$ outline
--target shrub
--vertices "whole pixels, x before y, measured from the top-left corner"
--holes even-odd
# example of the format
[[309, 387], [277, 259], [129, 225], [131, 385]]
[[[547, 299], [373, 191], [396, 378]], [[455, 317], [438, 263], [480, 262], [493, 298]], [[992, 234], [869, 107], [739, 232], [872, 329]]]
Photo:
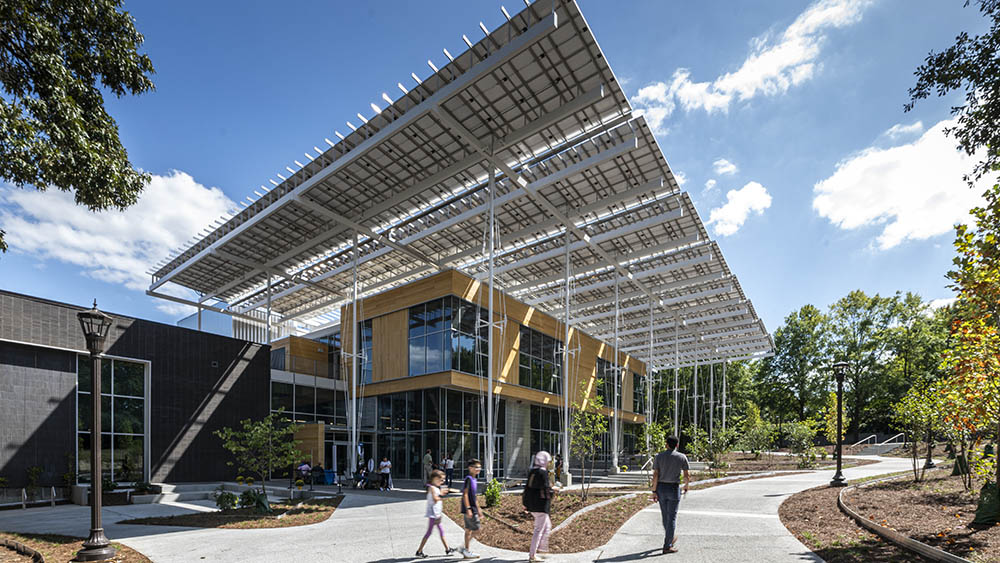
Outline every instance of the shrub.
[[243, 484], [245, 479], [244, 478], [241, 474], [240, 476], [237, 476], [235, 480], [238, 484]]
[[106, 492], [110, 492], [115, 490], [119, 488], [118, 482], [113, 481], [110, 477], [103, 477], [101, 485], [102, 491]]
[[216, 503], [217, 507], [221, 510], [232, 510], [240, 499], [233, 493], [225, 490], [223, 486], [220, 485], [218, 489], [212, 496]]
[[140, 481], [135, 483], [134, 488], [134, 493], [140, 495], [145, 494], [149, 494], [157, 492], [157, 487], [146, 481]]
[[305, 483], [303, 479], [299, 479], [295, 481], [295, 485], [300, 489], [305, 485]]
[[254, 489], [248, 489], [240, 494], [238, 498], [238, 504], [240, 508], [254, 508], [257, 513], [262, 514], [268, 514], [272, 512], [267, 498], [261, 491]]
[[494, 478], [488, 484], [484, 492], [484, 497], [487, 507], [492, 507], [499, 504], [501, 494], [503, 490], [503, 484], [498, 479]]
[[43, 470], [41, 466], [32, 466], [27, 468], [26, 472], [27, 476], [27, 484], [25, 488], [29, 497], [33, 499], [39, 489], [39, 479]]

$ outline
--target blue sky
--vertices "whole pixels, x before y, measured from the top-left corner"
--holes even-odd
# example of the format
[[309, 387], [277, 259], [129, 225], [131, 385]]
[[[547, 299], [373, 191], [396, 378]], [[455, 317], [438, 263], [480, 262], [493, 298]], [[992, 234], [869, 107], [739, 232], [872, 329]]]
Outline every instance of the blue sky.
[[[673, 170], [686, 179], [685, 186], [770, 331], [792, 310], [808, 302], [823, 307], [855, 288], [873, 292], [916, 291], [929, 300], [950, 297], [943, 275], [952, 262], [952, 226], [978, 198], [960, 179], [969, 164], [940, 132], [954, 98], [926, 100], [908, 115], [902, 111], [915, 69], [929, 50], [947, 47], [959, 31], [982, 32], [986, 24], [974, 7], [962, 8], [963, 0], [897, 0], [749, 1], [734, 3], [580, 1], [581, 8], [629, 97], [661, 131], [657, 138]], [[0, 228], [7, 230], [11, 251], [0, 257], [0, 288], [83, 305], [95, 297], [105, 310], [167, 322], [177, 321], [180, 309], [145, 296], [146, 269], [255, 189], [360, 112], [413, 73], [428, 76], [427, 58], [443, 64], [442, 47], [455, 54], [465, 50], [460, 35], [477, 33], [480, 20], [492, 29], [503, 21], [499, 3], [484, 1], [341, 3], [310, 4], [179, 2], [126, 2], [146, 40], [144, 50], [155, 62], [155, 93], [108, 102], [134, 164], [156, 176], [141, 205], [123, 214], [88, 215], [57, 194], [0, 188]], [[522, 6], [509, 1], [511, 13]]]

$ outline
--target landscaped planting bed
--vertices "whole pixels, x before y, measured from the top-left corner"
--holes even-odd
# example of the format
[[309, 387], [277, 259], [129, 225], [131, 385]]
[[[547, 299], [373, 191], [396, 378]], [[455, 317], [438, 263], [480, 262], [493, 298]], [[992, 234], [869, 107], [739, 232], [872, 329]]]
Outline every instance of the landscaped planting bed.
[[[651, 499], [650, 494], [641, 494], [634, 497], [619, 500], [597, 508], [579, 516], [564, 529], [552, 534], [549, 544], [550, 551], [556, 553], [570, 553], [584, 551], [598, 547], [607, 543], [620, 526], [640, 509], [650, 505]], [[520, 494], [501, 495], [500, 503], [494, 507], [482, 509], [484, 515], [482, 529], [477, 538], [482, 543], [495, 547], [517, 551], [528, 551], [533, 529], [533, 517], [523, 509]], [[553, 529], [575, 512], [587, 506], [615, 498], [607, 495], [591, 495], [584, 501], [578, 491], [558, 493], [552, 503], [551, 517]], [[456, 497], [444, 499], [445, 514], [462, 526], [460, 499]]]
[[275, 503], [271, 504], [274, 513], [265, 515], [259, 514], [252, 508], [241, 508], [228, 510], [159, 517], [133, 519], [120, 522], [122, 524], [172, 526], [237, 529], [283, 528], [313, 524], [324, 521], [330, 517], [344, 497], [340, 496], [329, 499], [313, 499], [295, 503]]
[[952, 475], [950, 467], [928, 472], [923, 482], [915, 483], [912, 478], [903, 478], [849, 491], [845, 494], [845, 502], [859, 514], [921, 542], [968, 559], [985, 562], [1000, 562], [1000, 526], [972, 526], [979, 497], [978, 487], [966, 492], [960, 478]]
[[[61, 563], [69, 561], [74, 558], [84, 539], [52, 534], [23, 534], [4, 532], [0, 532], [0, 539], [12, 539], [28, 546], [41, 553], [46, 562]], [[115, 558], [106, 560], [107, 563], [150, 563], [149, 559], [140, 553], [126, 546], [113, 542], [111, 544], [118, 550]], [[0, 561], [5, 563], [12, 562], [30, 561], [30, 558], [25, 558], [0, 546]]]
[[785, 527], [805, 545], [828, 563], [887, 563], [924, 562], [929, 561], [884, 541], [877, 536], [860, 527], [850, 518], [840, 511], [837, 505], [837, 497], [842, 489], [823, 486], [793, 494], [780, 505], [779, 515]]

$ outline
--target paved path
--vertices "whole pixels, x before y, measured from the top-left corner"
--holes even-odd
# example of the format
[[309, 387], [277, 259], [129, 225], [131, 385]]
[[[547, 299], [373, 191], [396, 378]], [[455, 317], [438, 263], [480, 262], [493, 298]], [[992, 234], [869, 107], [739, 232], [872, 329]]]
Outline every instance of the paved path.
[[[391, 493], [367, 492], [349, 494], [330, 520], [309, 526], [263, 530], [226, 530], [122, 525], [118, 521], [137, 517], [187, 513], [212, 504], [208, 501], [154, 505], [136, 505], [106, 508], [103, 513], [108, 537], [141, 551], [157, 563], [187, 563], [200, 561], [244, 563], [359, 562], [378, 561], [388, 563], [410, 562], [426, 526], [423, 495], [402, 491]], [[833, 471], [820, 471], [811, 473], [739, 482], [691, 492], [681, 504], [678, 529], [680, 553], [674, 558], [688, 562], [764, 561], [773, 562], [820, 561], [788, 532], [777, 517], [778, 505], [790, 494], [829, 482]], [[554, 562], [587, 561], [630, 561], [659, 556], [663, 535], [658, 509], [654, 506], [639, 512], [602, 548], [576, 554], [554, 555], [547, 559]], [[0, 511], [0, 530], [57, 533], [86, 537], [89, 523], [89, 508], [77, 506], [60, 506], [52, 508]], [[849, 479], [908, 469], [909, 459], [880, 458], [883, 462], [844, 471]], [[526, 560], [526, 555], [475, 544], [474, 550], [483, 556], [482, 561], [510, 562]], [[458, 560], [454, 557], [444, 557], [440, 541], [433, 537], [428, 544], [429, 562]], [[445, 534], [452, 546], [460, 545], [463, 532], [459, 526], [445, 518]]]

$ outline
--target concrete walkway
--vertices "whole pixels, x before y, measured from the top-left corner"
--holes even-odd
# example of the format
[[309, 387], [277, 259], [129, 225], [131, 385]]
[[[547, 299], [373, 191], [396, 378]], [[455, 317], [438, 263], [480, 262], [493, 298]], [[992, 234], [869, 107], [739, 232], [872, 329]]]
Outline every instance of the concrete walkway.
[[[283, 529], [229, 530], [123, 525], [116, 522], [137, 517], [187, 513], [212, 505], [210, 501], [153, 505], [135, 505], [104, 508], [106, 535], [145, 554], [156, 563], [204, 561], [240, 563], [262, 561], [270, 563], [333, 562], [366, 562], [409, 563], [426, 527], [424, 495], [414, 491], [350, 492], [330, 520], [314, 525]], [[784, 528], [777, 516], [778, 507], [787, 495], [829, 482], [833, 471], [819, 471], [810, 473], [739, 482], [691, 492], [681, 503], [678, 532], [680, 536], [678, 560], [697, 562], [756, 561], [781, 562], [820, 561]], [[658, 509], [653, 505], [632, 517], [605, 547], [587, 552], [549, 556], [549, 561], [631, 561], [659, 555], [663, 537]], [[0, 531], [47, 532], [86, 537], [89, 524], [89, 508], [76, 505], [22, 510], [0, 511]], [[849, 479], [909, 469], [909, 459], [879, 458], [882, 462], [844, 471]], [[500, 550], [477, 544], [473, 548], [486, 561], [509, 562], [526, 560], [526, 554]], [[428, 543], [429, 562], [458, 560], [455, 556], [445, 557], [439, 540], [434, 536]], [[464, 533], [458, 525], [445, 518], [445, 533], [451, 546], [459, 546]]]

